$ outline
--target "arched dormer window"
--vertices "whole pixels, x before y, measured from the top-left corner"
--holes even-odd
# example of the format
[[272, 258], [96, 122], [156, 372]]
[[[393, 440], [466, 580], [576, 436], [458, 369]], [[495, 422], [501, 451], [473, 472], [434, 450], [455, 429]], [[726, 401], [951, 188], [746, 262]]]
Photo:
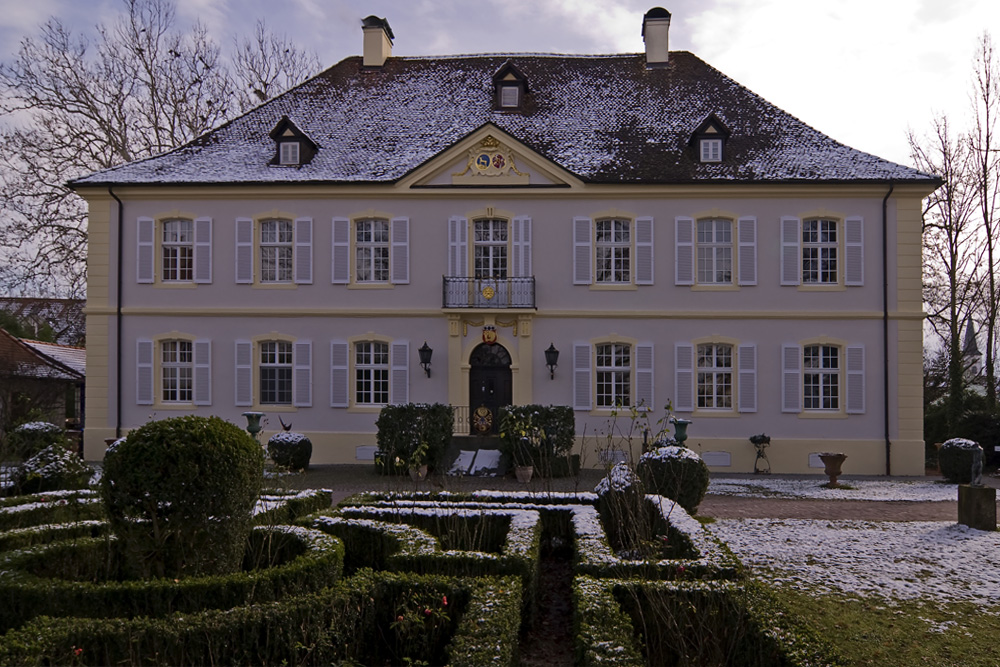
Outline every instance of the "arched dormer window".
[[276, 143], [276, 154], [269, 164], [283, 166], [300, 166], [309, 163], [318, 150], [316, 144], [303, 133], [297, 127], [287, 116], [283, 116], [269, 135]]
[[694, 149], [696, 161], [705, 163], [723, 162], [725, 157], [725, 146], [730, 135], [730, 132], [723, 122], [713, 113], [704, 119], [693, 133], [690, 142]]
[[501, 111], [519, 111], [523, 110], [528, 89], [526, 77], [515, 67], [511, 61], [507, 60], [497, 71], [493, 76], [494, 92], [494, 109]]

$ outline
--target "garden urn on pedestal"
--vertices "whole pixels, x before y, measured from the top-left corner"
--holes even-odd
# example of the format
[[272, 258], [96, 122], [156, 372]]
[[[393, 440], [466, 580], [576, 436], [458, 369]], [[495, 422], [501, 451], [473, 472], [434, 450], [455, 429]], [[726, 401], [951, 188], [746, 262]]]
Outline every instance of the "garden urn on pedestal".
[[829, 477], [828, 487], [835, 488], [839, 486], [837, 480], [841, 473], [842, 464], [847, 457], [844, 453], [834, 453], [828, 452], [819, 454], [820, 459], [824, 462], [825, 472]]

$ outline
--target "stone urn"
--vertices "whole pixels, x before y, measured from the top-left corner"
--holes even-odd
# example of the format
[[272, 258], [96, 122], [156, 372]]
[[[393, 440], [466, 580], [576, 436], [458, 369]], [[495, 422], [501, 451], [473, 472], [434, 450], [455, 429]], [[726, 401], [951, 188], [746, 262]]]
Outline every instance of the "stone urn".
[[842, 465], [847, 456], [842, 453], [837, 453], [827, 452], [818, 454], [820, 458], [823, 462], [825, 467], [825, 472], [829, 477], [828, 487], [835, 488], [839, 486], [837, 480], [842, 473]]
[[520, 466], [515, 466], [515, 474], [517, 481], [523, 484], [527, 484], [531, 481], [533, 474], [533, 465], [526, 465]]

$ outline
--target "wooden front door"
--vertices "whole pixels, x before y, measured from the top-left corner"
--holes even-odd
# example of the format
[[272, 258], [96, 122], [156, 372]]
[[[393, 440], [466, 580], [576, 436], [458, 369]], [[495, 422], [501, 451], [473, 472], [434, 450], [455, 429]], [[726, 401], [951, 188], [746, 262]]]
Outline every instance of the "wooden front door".
[[471, 431], [473, 435], [486, 435], [498, 432], [498, 408], [512, 404], [512, 386], [511, 359], [508, 351], [500, 344], [489, 344], [483, 343], [476, 347], [470, 356], [470, 411]]

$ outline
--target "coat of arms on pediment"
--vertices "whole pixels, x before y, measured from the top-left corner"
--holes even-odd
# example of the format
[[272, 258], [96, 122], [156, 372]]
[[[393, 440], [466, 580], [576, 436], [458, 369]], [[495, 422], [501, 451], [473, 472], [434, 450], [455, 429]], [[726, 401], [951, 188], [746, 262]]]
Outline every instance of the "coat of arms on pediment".
[[491, 135], [489, 135], [468, 150], [466, 165], [464, 171], [452, 174], [454, 183], [467, 183], [482, 182], [482, 179], [496, 179], [497, 183], [528, 184], [529, 175], [518, 170], [513, 151]]

